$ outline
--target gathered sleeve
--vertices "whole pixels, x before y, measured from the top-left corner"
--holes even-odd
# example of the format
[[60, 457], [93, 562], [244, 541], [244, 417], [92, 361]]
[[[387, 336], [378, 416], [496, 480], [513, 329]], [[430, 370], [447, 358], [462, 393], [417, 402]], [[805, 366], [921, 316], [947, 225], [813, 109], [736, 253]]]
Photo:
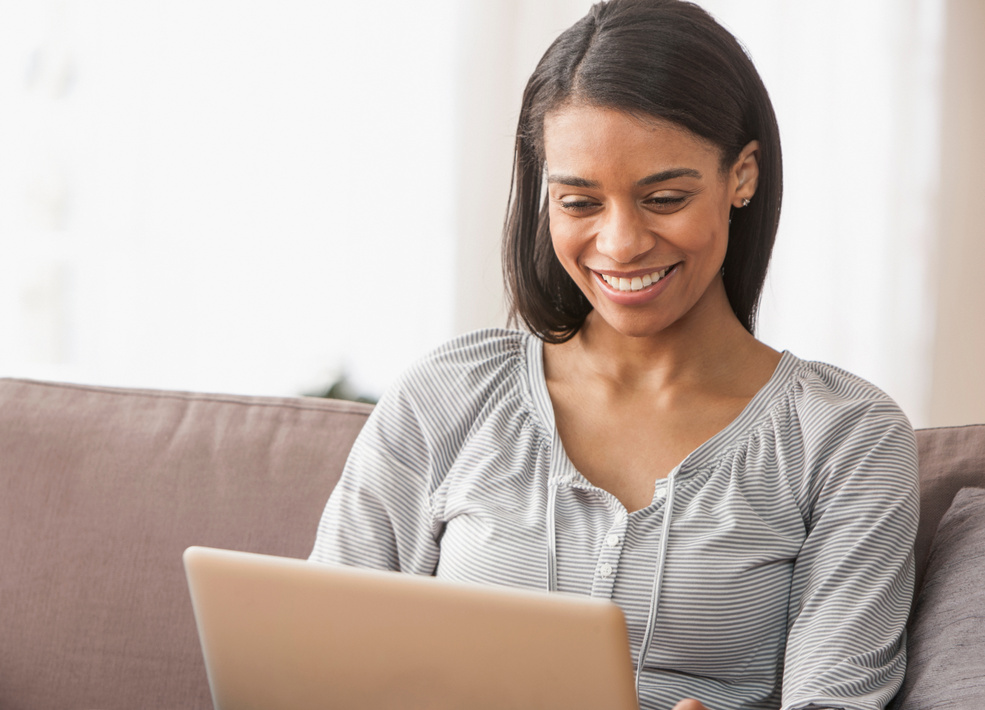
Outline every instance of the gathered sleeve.
[[522, 371], [527, 337], [518, 332], [492, 329], [462, 335], [423, 357], [403, 374], [375, 407], [353, 446], [339, 482], [330, 497], [320, 521], [310, 561], [382, 569], [428, 575], [435, 574], [445, 525], [438, 502], [444, 483], [472, 429], [498, 408], [516, 413], [521, 387], [517, 373]]
[[331, 495], [321, 518], [314, 547], [309, 559], [316, 562], [400, 571], [428, 575], [433, 573], [438, 561], [438, 531], [433, 520], [430, 497], [433, 465], [419, 411], [408, 388], [397, 386], [387, 393], [371, 414], [353, 446], [339, 482]]
[[824, 433], [815, 437], [805, 434], [806, 462], [813, 472], [800, 492], [807, 536], [796, 561], [792, 581], [781, 707], [786, 710], [814, 707], [854, 710], [880, 710], [890, 701], [902, 682], [906, 661], [905, 626], [912, 598], [914, 570], [913, 548], [919, 513], [916, 442], [910, 424], [892, 401], [885, 398], [861, 404], [823, 408], [824, 414], [803, 413], [803, 431]]

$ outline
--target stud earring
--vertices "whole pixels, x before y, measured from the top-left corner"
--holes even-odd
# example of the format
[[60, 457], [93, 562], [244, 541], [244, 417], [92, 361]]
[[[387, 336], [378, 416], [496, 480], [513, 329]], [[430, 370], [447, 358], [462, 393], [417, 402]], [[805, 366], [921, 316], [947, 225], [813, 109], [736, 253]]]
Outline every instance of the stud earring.
[[742, 202], [742, 207], [744, 208], [749, 206], [750, 202], [751, 201], [747, 198], [744, 198]]

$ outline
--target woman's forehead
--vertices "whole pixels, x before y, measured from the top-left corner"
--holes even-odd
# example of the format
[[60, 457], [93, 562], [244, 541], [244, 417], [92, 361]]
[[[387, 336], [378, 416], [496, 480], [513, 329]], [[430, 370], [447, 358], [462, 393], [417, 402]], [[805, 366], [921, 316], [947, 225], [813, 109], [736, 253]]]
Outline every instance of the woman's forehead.
[[636, 115], [618, 109], [576, 104], [563, 107], [544, 115], [544, 149], [549, 172], [573, 173], [582, 170], [607, 170], [622, 167], [629, 172], [644, 170], [647, 174], [671, 168], [691, 168], [705, 173], [710, 166], [718, 167], [721, 153], [717, 146], [679, 125], [660, 118]]

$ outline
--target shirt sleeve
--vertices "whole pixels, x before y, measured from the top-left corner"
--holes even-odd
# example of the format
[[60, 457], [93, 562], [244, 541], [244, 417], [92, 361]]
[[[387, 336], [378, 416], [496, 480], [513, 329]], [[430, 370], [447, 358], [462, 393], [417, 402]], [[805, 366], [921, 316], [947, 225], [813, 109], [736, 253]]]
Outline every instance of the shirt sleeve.
[[852, 710], [878, 710], [890, 701], [901, 684], [905, 669], [905, 626], [911, 602], [914, 571], [913, 549], [919, 510], [916, 443], [912, 428], [897, 407], [887, 399], [829, 417], [803, 422], [805, 432], [815, 427], [827, 432], [811, 445], [814, 473], [807, 488], [807, 538], [796, 561], [791, 592], [782, 694], [784, 710], [818, 707]]
[[520, 382], [515, 373], [522, 370], [527, 336], [514, 331], [491, 329], [465, 334], [436, 349], [409, 368], [381, 399], [357, 438], [337, 486], [332, 492], [321, 519], [311, 561], [384, 569], [427, 575], [435, 574], [439, 556], [439, 541], [445, 529], [435, 501], [473, 426], [501, 406], [513, 412]]
[[438, 558], [437, 530], [431, 514], [430, 485], [432, 466], [423, 426], [414, 402], [406, 388], [396, 387], [387, 393], [371, 414], [353, 446], [339, 482], [330, 497], [320, 521], [310, 561], [433, 575]]

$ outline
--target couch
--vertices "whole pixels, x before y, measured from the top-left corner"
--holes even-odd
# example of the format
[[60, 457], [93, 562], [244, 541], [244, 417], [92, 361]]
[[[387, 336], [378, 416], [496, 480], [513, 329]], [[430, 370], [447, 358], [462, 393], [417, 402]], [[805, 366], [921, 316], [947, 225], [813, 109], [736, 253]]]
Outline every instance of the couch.
[[[322, 509], [340, 474], [348, 449], [372, 408], [368, 405], [325, 399], [232, 396], [110, 388], [0, 378], [0, 664], [0, 707], [4, 710], [104, 709], [207, 710], [211, 702], [181, 562], [182, 550], [194, 544], [297, 557], [308, 556]], [[985, 682], [985, 527], [985, 425], [919, 431], [922, 523], [915, 552], [922, 586], [911, 621], [911, 666], [896, 705], [907, 710], [928, 707], [981, 707]]]

